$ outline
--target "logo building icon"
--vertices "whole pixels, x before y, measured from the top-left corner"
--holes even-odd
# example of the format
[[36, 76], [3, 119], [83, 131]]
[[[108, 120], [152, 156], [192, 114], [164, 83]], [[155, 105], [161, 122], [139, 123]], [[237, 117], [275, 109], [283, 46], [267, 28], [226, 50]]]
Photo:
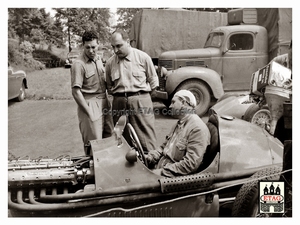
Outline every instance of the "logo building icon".
[[259, 197], [260, 213], [284, 213], [284, 182], [282, 181], [263, 181], [259, 182], [260, 193]]

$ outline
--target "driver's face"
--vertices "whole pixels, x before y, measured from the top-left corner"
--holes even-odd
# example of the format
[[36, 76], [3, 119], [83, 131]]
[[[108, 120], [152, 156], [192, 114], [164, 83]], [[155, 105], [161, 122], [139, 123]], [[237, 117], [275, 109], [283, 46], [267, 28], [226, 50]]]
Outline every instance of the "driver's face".
[[175, 96], [172, 98], [171, 105], [169, 107], [171, 111], [172, 115], [174, 118], [178, 118], [178, 116], [182, 115], [183, 111], [183, 109], [182, 111], [184, 105], [183, 101], [184, 100], [177, 96]]

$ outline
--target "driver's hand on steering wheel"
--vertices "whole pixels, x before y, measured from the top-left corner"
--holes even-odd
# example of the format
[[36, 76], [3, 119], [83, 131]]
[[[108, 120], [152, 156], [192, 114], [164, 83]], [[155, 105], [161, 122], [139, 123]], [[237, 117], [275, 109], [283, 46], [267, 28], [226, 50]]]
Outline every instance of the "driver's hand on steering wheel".
[[146, 154], [145, 155], [145, 159], [149, 165], [150, 163], [151, 165], [152, 159], [152, 157], [150, 155]]

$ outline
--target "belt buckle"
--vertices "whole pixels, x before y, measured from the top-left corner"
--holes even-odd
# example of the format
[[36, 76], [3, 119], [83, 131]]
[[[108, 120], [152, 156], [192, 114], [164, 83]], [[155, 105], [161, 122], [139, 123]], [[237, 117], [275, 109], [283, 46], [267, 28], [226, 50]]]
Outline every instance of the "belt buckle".
[[127, 98], [128, 96], [127, 97], [127, 92], [124, 92], [125, 97]]

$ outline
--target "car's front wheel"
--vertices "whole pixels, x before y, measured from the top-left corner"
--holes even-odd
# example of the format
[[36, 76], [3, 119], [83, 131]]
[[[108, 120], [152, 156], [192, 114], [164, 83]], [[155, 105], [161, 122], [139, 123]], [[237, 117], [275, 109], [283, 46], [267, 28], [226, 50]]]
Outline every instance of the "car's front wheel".
[[25, 99], [26, 95], [25, 90], [25, 86], [23, 82], [22, 85], [20, 89], [19, 94], [17, 98], [17, 101], [21, 102], [22, 101]]
[[259, 107], [258, 104], [254, 104], [250, 106], [246, 111], [243, 118], [247, 121], [254, 124], [259, 126], [267, 130], [271, 129], [270, 128], [271, 120], [271, 114], [269, 109], [268, 106], [264, 105], [266, 106]]

